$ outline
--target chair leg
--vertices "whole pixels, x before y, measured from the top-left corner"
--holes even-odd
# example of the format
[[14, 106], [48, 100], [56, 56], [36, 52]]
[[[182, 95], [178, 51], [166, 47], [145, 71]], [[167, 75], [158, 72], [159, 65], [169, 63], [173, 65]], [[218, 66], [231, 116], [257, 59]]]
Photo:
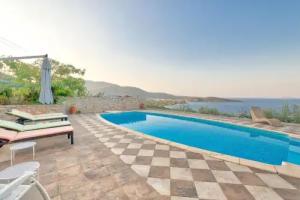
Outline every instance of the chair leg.
[[73, 145], [74, 144], [73, 131], [70, 135], [71, 139], [71, 144]]
[[70, 139], [70, 134], [67, 134], [68, 139]]
[[14, 151], [12, 150], [11, 150], [11, 167], [13, 164]]

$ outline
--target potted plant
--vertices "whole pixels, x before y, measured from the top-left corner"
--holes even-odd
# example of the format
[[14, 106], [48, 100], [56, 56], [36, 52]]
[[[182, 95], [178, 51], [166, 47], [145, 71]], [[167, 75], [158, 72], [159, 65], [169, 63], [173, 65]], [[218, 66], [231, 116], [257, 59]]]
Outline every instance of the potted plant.
[[70, 106], [69, 111], [70, 114], [75, 114], [77, 112], [77, 108], [74, 104]]
[[139, 107], [140, 109], [144, 109], [145, 107], [144, 103], [140, 103]]

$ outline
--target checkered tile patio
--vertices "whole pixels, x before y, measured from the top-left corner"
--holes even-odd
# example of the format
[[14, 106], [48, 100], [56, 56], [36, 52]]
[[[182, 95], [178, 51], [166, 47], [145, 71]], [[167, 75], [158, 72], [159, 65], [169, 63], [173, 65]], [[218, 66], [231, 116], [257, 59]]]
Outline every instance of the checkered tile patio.
[[157, 192], [174, 200], [213, 199], [239, 199], [278, 200], [283, 199], [296, 200], [300, 200], [300, 179], [284, 176], [228, 162], [220, 160], [204, 155], [187, 151], [171, 146], [146, 139], [138, 135], [124, 131], [102, 122], [98, 119], [96, 115], [80, 115], [75, 117], [76, 121], [96, 136], [100, 142], [101, 142], [115, 154], [119, 156], [121, 160], [140, 176], [146, 178], [148, 184], [152, 186]]

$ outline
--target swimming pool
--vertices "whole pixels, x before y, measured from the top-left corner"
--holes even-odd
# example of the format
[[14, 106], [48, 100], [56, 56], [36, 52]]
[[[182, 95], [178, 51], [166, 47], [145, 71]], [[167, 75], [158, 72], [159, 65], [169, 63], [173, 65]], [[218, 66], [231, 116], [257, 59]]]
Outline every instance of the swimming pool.
[[253, 128], [226, 123], [203, 119], [187, 117], [175, 115], [156, 113], [133, 111], [135, 112], [106, 113], [101, 115], [101, 117], [110, 122], [145, 134], [174, 142], [211, 151], [265, 163], [275, 165], [281, 165], [283, 161], [299, 165], [300, 165], [300, 140], [292, 138], [287, 135], [275, 132]]

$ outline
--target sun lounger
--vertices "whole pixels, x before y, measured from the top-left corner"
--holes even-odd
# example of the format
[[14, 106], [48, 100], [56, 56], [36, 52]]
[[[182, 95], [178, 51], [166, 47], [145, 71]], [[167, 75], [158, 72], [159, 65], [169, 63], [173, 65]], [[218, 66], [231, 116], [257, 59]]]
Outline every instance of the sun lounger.
[[266, 117], [262, 109], [258, 107], [252, 107], [250, 111], [250, 112], [253, 122], [258, 123], [264, 123], [268, 124], [272, 126], [282, 126], [281, 120], [280, 122], [278, 119], [270, 119], [266, 118]]
[[27, 112], [20, 111], [20, 110], [13, 109], [9, 112], [6, 113], [12, 115], [13, 115], [18, 117], [19, 119], [17, 121], [22, 124], [23, 124], [27, 121], [32, 122], [44, 121], [51, 120], [59, 120], [61, 121], [68, 120], [68, 116], [62, 113], [51, 113], [45, 114], [33, 115]]
[[74, 143], [73, 136], [73, 128], [70, 124], [65, 126], [48, 128], [26, 131], [19, 132], [15, 130], [11, 130], [2, 128], [0, 128], [0, 147], [7, 143], [11, 143], [23, 141], [32, 140], [36, 139], [49, 137], [63, 135], [67, 135], [70, 140], [72, 145]]
[[26, 172], [21, 176], [10, 183], [8, 184], [0, 184], [0, 199], [11, 200], [17, 200], [15, 199], [22, 200], [50, 200], [50, 198], [48, 194], [44, 188], [37, 180], [33, 178], [33, 172]]
[[35, 124], [25, 125], [20, 124], [15, 122], [3, 120], [0, 120], [0, 127], [3, 128], [8, 129], [15, 130], [19, 132], [34, 130], [49, 128], [55, 127], [66, 126], [70, 125], [72, 124], [68, 121], [49, 122]]

